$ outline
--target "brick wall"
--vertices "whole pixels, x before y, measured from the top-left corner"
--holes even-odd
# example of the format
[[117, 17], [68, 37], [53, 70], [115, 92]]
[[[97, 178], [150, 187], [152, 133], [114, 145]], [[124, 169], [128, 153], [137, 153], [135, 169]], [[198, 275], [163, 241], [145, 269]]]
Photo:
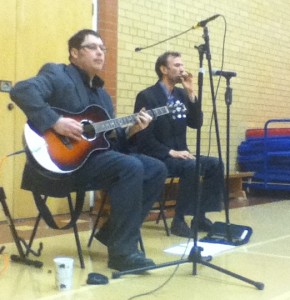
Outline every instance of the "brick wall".
[[112, 97], [114, 103], [116, 103], [116, 92], [117, 62], [117, 43], [118, 39], [117, 35], [118, 25], [118, 0], [98, 0], [98, 30], [107, 48], [105, 64], [104, 68], [100, 75], [104, 80], [106, 89]]
[[[167, 50], [175, 50], [183, 52], [183, 59], [187, 67], [197, 78], [199, 66], [199, 56], [195, 47], [204, 43], [202, 29], [191, 30], [185, 34], [167, 42], [140, 52], [133, 51], [138, 46], [144, 47], [185, 31], [189, 29], [199, 21], [216, 14], [224, 15], [208, 24], [212, 68], [221, 68], [223, 40], [225, 32], [225, 19], [227, 27], [224, 56], [224, 70], [233, 70], [237, 72], [237, 77], [231, 79], [231, 86], [233, 90], [233, 102], [230, 107], [231, 119], [231, 134], [230, 145], [231, 168], [235, 170], [237, 147], [244, 138], [246, 128], [262, 127], [265, 121], [271, 118], [279, 118], [288, 117], [290, 113], [290, 104], [289, 97], [290, 53], [289, 49], [290, 39], [289, 29], [290, 21], [289, 14], [290, 2], [283, 0], [278, 0], [274, 2], [270, 0], [242, 0], [238, 1], [224, 0], [212, 0], [202, 1], [182, 0], [178, 1], [172, 0], [118, 0], [118, 45], [117, 110], [119, 115], [126, 115], [132, 113], [134, 101], [137, 92], [156, 82], [156, 76], [154, 72], [154, 66], [157, 56]], [[205, 119], [202, 131], [202, 153], [206, 155], [211, 144], [210, 151], [212, 155], [217, 155], [216, 139], [214, 125], [210, 136], [212, 104], [208, 72], [208, 64], [205, 58], [203, 63], [205, 71], [203, 91], [203, 108]], [[226, 81], [222, 78], [216, 101], [220, 136], [223, 156], [225, 161], [226, 137], [226, 116], [227, 107], [224, 100]], [[190, 129], [188, 137], [188, 142], [193, 152], [195, 148], [195, 133]], [[214, 83], [216, 88], [217, 80], [214, 76]]]

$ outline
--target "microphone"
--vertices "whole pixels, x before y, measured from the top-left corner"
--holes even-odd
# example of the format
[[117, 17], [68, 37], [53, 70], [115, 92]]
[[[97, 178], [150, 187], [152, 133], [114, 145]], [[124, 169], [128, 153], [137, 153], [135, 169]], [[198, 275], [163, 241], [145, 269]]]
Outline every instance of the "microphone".
[[192, 27], [193, 29], [201, 27], [205, 27], [207, 23], [214, 20], [221, 15], [219, 14], [217, 14], [211, 17], [206, 19], [199, 22], [194, 26]]
[[222, 76], [226, 78], [236, 77], [237, 75], [237, 73], [233, 71], [229, 71], [217, 70], [213, 70], [212, 73], [213, 76]]

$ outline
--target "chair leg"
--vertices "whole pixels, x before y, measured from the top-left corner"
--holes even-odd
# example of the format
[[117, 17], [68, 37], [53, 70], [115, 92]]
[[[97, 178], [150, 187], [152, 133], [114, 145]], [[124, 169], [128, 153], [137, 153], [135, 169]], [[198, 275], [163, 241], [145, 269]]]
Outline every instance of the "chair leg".
[[91, 233], [88, 243], [87, 247], [90, 247], [96, 231], [98, 225], [103, 212], [104, 208], [107, 198], [106, 194], [105, 194], [102, 199], [101, 203], [96, 219], [92, 230]]
[[162, 201], [159, 201], [159, 213], [156, 221], [157, 225], [162, 217], [167, 237], [168, 236], [170, 236], [170, 230], [168, 226], [167, 221], [165, 214], [166, 202], [166, 201], [170, 200], [168, 199], [174, 183], [174, 177], [172, 177], [168, 180], [170, 181], [166, 184], [165, 182], [164, 194], [163, 192], [163, 197]]
[[157, 219], [156, 221], [157, 225], [160, 219], [161, 218], [162, 218], [164, 225], [167, 237], [168, 236], [170, 236], [170, 230], [168, 226], [167, 221], [164, 210], [165, 206], [164, 202], [166, 201], [163, 201], [159, 202], [160, 211]]
[[[85, 267], [83, 256], [81, 245], [78, 232], [77, 224], [75, 223], [73, 226], [74, 233], [77, 247], [78, 255], [79, 256], [80, 264], [81, 268], [84, 269]], [[72, 201], [70, 193], [67, 198], [68, 198], [69, 210], [70, 208], [71, 216], [73, 211], [73, 206]]]

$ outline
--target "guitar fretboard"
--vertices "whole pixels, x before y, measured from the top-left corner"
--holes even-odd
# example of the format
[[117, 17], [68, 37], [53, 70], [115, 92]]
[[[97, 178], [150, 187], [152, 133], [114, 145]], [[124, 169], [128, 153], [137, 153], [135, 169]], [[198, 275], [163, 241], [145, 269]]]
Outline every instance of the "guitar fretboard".
[[[99, 133], [111, 130], [120, 127], [124, 127], [135, 124], [138, 113], [136, 113], [129, 116], [112, 119], [95, 123], [93, 125], [96, 133]], [[164, 115], [169, 113], [169, 110], [167, 106], [162, 106], [164, 107], [161, 107], [146, 111], [153, 119], [159, 116]]]

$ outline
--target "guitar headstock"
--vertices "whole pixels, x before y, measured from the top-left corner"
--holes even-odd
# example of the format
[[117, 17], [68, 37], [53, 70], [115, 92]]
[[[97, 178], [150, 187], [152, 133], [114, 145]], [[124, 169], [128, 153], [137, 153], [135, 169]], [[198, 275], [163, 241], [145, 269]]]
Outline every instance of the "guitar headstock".
[[179, 119], [186, 118], [187, 109], [183, 103], [182, 103], [178, 100], [177, 100], [173, 103], [168, 105], [168, 109], [171, 114], [173, 119]]

